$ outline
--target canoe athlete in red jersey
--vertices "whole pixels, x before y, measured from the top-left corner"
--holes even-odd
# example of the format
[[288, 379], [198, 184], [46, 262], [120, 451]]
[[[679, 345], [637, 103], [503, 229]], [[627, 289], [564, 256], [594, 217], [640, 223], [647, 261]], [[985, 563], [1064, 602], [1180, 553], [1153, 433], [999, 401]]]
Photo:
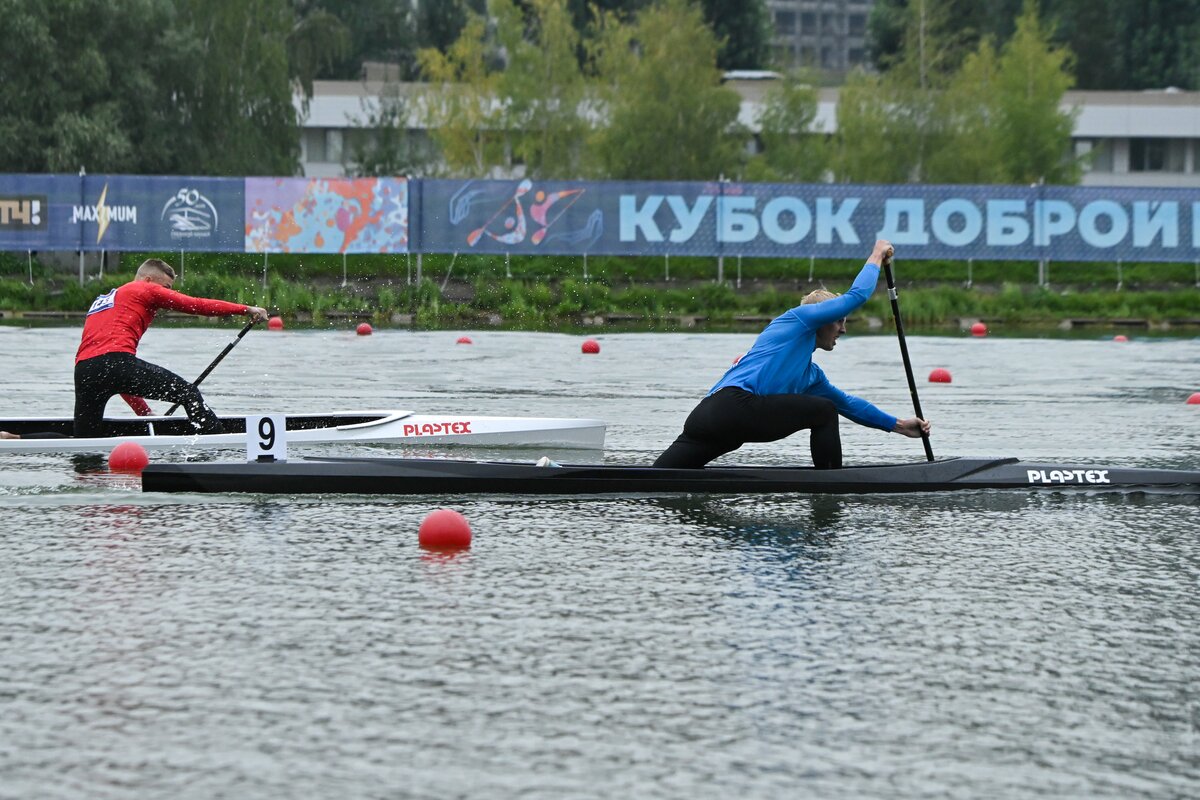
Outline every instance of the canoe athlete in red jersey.
[[[137, 346], [159, 308], [207, 316], [247, 315], [264, 321], [268, 315], [264, 308], [190, 296], [171, 290], [176, 276], [172, 266], [159, 259], [148, 259], [140, 265], [133, 280], [96, 298], [88, 311], [76, 360], [74, 375], [75, 387], [74, 434], [78, 438], [118, 435], [103, 422], [104, 409], [110, 398], [118, 394], [168, 401], [182, 405], [199, 434], [222, 433], [221, 421], [207, 405], [197, 387], [175, 373], [136, 357]], [[12, 434], [0, 433], [0, 437], [9, 438]]]

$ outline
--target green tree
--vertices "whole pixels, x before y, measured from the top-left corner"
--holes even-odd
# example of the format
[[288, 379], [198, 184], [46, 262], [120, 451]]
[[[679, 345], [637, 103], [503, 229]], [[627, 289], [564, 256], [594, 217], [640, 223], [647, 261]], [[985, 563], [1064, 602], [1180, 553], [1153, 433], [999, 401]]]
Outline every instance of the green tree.
[[859, 183], [905, 183], [911, 180], [917, 163], [915, 149], [905, 146], [914, 136], [911, 119], [895, 101], [885, 87], [883, 76], [855, 69], [841, 89], [837, 109], [837, 131], [831, 141], [832, 155], [830, 161], [835, 178], [838, 182]]
[[293, 21], [286, 38], [290, 75], [298, 81], [307, 98], [312, 96], [312, 83], [318, 77], [326, 75], [341, 61], [352, 57], [350, 29], [333, 13], [322, 7], [320, 0], [292, 0]]
[[500, 100], [500, 74], [489, 69], [489, 51], [485, 38], [485, 20], [477, 14], [469, 20], [461, 35], [444, 53], [434, 48], [423, 49], [417, 53], [422, 72], [429, 84], [421, 102], [433, 137], [440, 148], [444, 163], [443, 170], [450, 176], [483, 177], [495, 166], [508, 163], [506, 120], [507, 113]]
[[[998, 41], [1008, 40], [1014, 28], [1014, 21], [1021, 8], [1021, 0], [990, 0], [986, 2], [942, 2], [938, 12], [944, 20], [946, 29], [958, 33], [960, 47], [953, 53], [961, 60], [983, 39], [990, 37]], [[900, 59], [907, 40], [906, 31], [910, 24], [912, 7], [921, 0], [875, 0], [868, 21], [868, 47], [872, 61], [876, 68], [885, 71]]]
[[622, 25], [610, 14], [601, 18], [591, 56], [596, 70], [599, 106], [605, 121], [591, 137], [596, 173], [602, 177], [620, 179], [704, 180], [738, 172], [745, 132], [737, 122], [740, 103], [737, 93], [721, 84], [716, 62], [718, 43], [697, 8], [682, 0], [666, 0], [639, 13], [633, 26]]
[[703, 0], [705, 17], [720, 43], [718, 66], [723, 70], [746, 69], [759, 69], [765, 66], [769, 59], [770, 21], [763, 0]]
[[997, 123], [1002, 114], [999, 91], [999, 58], [990, 38], [985, 38], [974, 53], [970, 54], [937, 99], [937, 116], [941, 125], [941, 134], [925, 161], [922, 178], [931, 183], [1004, 183], [1008, 176], [1001, 147], [1001, 133]]
[[888, 69], [877, 80], [860, 76], [848, 82], [839, 101], [835, 172], [839, 180], [852, 181], [903, 182], [921, 180], [925, 162], [945, 133], [946, 121], [940, 113], [939, 98], [961, 60], [963, 33], [953, 27], [948, 0], [914, 0], [906, 7], [902, 46]]
[[363, 62], [372, 61], [399, 65], [401, 79], [414, 77], [416, 70], [416, 14], [411, 3], [394, 0], [293, 0], [299, 20], [311, 16], [312, 11], [319, 10], [335, 17], [346, 32], [345, 49], [322, 64], [315, 76], [321, 79], [350, 80], [361, 78]]
[[581, 171], [582, 145], [587, 129], [582, 114], [586, 84], [576, 55], [580, 47], [580, 36], [573, 26], [565, 0], [528, 0], [529, 17], [511, 0], [493, 0], [492, 12], [497, 20], [497, 39], [508, 60], [497, 86], [507, 113], [506, 127], [514, 136], [514, 155], [524, 162], [528, 176], [565, 178], [578, 177]]
[[172, 3], [162, 0], [76, 0], [70, 3], [32, 3], [21, 0], [0, 0], [0, 38], [5, 42], [4, 71], [0, 86], [0, 172], [76, 172], [82, 165], [92, 172], [177, 172], [185, 162], [177, 145], [189, 135], [172, 108], [172, 85], [190, 74], [199, 48], [173, 29]]
[[232, 175], [292, 175], [298, 169], [299, 131], [293, 100], [287, 41], [295, 23], [294, 12], [286, 0], [178, 0], [180, 29], [199, 44], [193, 77], [177, 88], [175, 108], [191, 140], [191, 152], [187, 154], [190, 170], [203, 174]]
[[568, 0], [568, 5], [576, 30], [582, 34], [587, 31], [598, 16], [603, 16], [610, 13], [621, 21], [629, 21], [642, 9], [652, 4], [655, 0]]
[[414, 105], [397, 82], [386, 82], [381, 87], [379, 94], [368, 103], [364, 103], [364, 115], [355, 120], [362, 127], [352, 139], [352, 172], [359, 177], [385, 177], [415, 174], [428, 171], [433, 157], [424, 141], [409, 134], [415, 118]]
[[1015, 183], [1032, 183], [1043, 179], [1049, 183], [1077, 183], [1082, 168], [1077, 160], [1068, 157], [1076, 113], [1060, 111], [1063, 95], [1072, 85], [1070, 52], [1051, 45], [1047, 29], [1039, 22], [1037, 0], [1026, 0], [1024, 9], [1017, 21], [1015, 33], [1002, 50], [997, 77], [997, 121], [1000, 154], [1009, 180]]
[[1046, 0], [1042, 19], [1054, 28], [1053, 39], [1067, 46], [1076, 56], [1075, 77], [1079, 88], [1091, 90], [1135, 90], [1174, 87], [1200, 91], [1200, 0]]
[[[1039, 20], [1052, 31], [1050, 40], [1071, 50], [1076, 56], [1074, 74], [1079, 88], [1093, 90], [1153, 89], [1174, 86], [1191, 90], [1200, 89], [1200, 0], [1043, 0]], [[951, 28], [960, 32], [972, 48], [986, 37], [1005, 42], [1012, 36], [1023, 7], [1023, 0], [992, 0], [986, 3], [951, 2], [947, 10]], [[905, 45], [904, 33], [910, 9], [916, 0], [875, 0], [868, 23], [868, 44], [875, 67], [887, 71], [900, 57]]]
[[819, 97], [811, 75], [801, 72], [791, 72], [767, 91], [759, 118], [759, 139], [764, 150], [747, 164], [745, 178], [752, 181], [777, 182], [811, 182], [821, 180], [829, 166], [829, 155], [824, 136], [815, 125]]
[[418, 4], [417, 27], [417, 43], [421, 49], [433, 49], [445, 53], [462, 35], [472, 14], [482, 14], [486, 7], [486, 0], [428, 0]]

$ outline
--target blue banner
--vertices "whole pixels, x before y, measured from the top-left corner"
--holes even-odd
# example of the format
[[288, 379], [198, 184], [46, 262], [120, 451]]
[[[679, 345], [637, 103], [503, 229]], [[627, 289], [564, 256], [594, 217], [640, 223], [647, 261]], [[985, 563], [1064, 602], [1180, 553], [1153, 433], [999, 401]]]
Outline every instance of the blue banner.
[[183, 250], [205, 252], [243, 252], [244, 180], [240, 178], [113, 176], [96, 175], [83, 177], [81, 197], [73, 208], [70, 223], [79, 250]]
[[562, 255], [736, 255], [777, 258], [861, 258], [878, 237], [892, 241], [903, 258], [1015, 260], [1192, 262], [1200, 259], [1200, 190], [1045, 186], [774, 184], [498, 180], [328, 179], [29, 175], [0, 175], [0, 250], [181, 250], [227, 252], [465, 252]]
[[[414, 213], [420, 231], [415, 243], [423, 252], [479, 252], [543, 254], [593, 254], [622, 252], [612, 240], [610, 229], [617, 217], [617, 201], [621, 187], [635, 184], [553, 181], [526, 181], [464, 181], [422, 180]], [[677, 184], [683, 189], [696, 184]]]
[[78, 232], [72, 232], [70, 222], [73, 206], [80, 202], [80, 178], [75, 176], [41, 175], [2, 175], [0, 179], [0, 250], [18, 251], [33, 250], [77, 250], [79, 246]]
[[860, 258], [879, 237], [892, 241], [905, 258], [1086, 261], [1193, 261], [1200, 256], [1200, 191], [1183, 189], [975, 186], [603, 182], [521, 181], [423, 181], [414, 217], [420, 221], [419, 249], [429, 252], [502, 252], [532, 254], [697, 255], [741, 255], [759, 257]]

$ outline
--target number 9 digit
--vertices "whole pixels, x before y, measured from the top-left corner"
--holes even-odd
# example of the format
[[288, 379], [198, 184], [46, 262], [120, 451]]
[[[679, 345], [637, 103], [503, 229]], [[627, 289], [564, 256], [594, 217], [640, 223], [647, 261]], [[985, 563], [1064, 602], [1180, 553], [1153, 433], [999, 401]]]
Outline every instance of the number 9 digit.
[[261, 450], [268, 451], [274, 447], [275, 443], [275, 426], [273, 420], [269, 417], [261, 417], [258, 424], [259, 446]]

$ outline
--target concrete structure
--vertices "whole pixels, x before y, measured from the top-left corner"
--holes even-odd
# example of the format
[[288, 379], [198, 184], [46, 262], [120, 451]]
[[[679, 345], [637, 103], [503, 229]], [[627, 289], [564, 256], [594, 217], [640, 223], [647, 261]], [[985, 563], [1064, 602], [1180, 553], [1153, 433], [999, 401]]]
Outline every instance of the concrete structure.
[[[1068, 92], [1062, 106], [1079, 110], [1072, 142], [1076, 153], [1094, 153], [1091, 166], [1083, 178], [1082, 185], [1125, 186], [1200, 187], [1200, 93], [1168, 90], [1135, 92]], [[411, 109], [423, 86], [416, 84], [386, 84], [380, 81], [318, 82], [302, 128], [302, 168], [305, 176], [330, 177], [349, 174], [358, 139], [369, 135], [370, 119], [385, 86], [411, 100]], [[727, 83], [742, 96], [741, 122], [753, 130], [773, 73], [731, 73]], [[835, 131], [838, 89], [821, 89], [815, 128], [824, 133]], [[429, 147], [429, 136], [417, 120], [410, 120], [409, 132], [417, 148]]]
[[866, 39], [867, 22], [874, 0], [765, 0], [772, 27], [771, 49], [774, 62], [783, 67], [810, 67], [833, 73], [844, 72], [867, 62]]

